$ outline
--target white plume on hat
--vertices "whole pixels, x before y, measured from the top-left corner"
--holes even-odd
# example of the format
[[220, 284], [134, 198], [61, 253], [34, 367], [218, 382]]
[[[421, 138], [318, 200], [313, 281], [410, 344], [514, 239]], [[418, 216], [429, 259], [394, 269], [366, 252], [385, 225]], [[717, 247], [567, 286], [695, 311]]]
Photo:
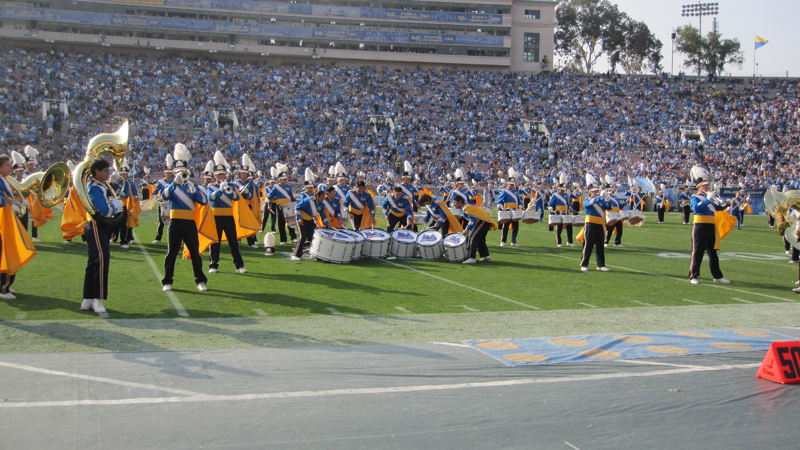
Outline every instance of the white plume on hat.
[[446, 179], [449, 181], [453, 180], [452, 179], [452, 175], [449, 173], [447, 174], [446, 175]]
[[335, 177], [335, 165], [334, 167], [333, 165], [329, 167], [328, 172], [328, 176], [331, 178]]
[[177, 161], [183, 161], [187, 162], [191, 159], [191, 155], [189, 151], [184, 144], [180, 143], [176, 143], [174, 149], [174, 159]]
[[531, 181], [531, 180], [527, 175], [523, 175], [523, 179], [524, 179], [526, 183], [530, 183]]
[[[149, 167], [144, 167], [144, 169], [143, 170], [146, 175], [149, 175], [151, 171]], [[71, 161], [70, 162], [71, 164]]]
[[387, 171], [386, 174], [387, 178], [394, 178], [394, 173], [390, 171]]
[[209, 160], [206, 165], [204, 169], [204, 172], [211, 173], [213, 173], [215, 168], [215, 164], [213, 160]]
[[[68, 160], [67, 163], [66, 163], [69, 169], [70, 173], [74, 172], [75, 166], [75, 165], [72, 161]], [[147, 170], [147, 168], [144, 169]]]
[[696, 165], [691, 168], [690, 173], [690, 181], [695, 182], [700, 179], [706, 181], [710, 181], [710, 175], [709, 171], [705, 168], [698, 165]]
[[25, 162], [25, 157], [21, 154], [15, 151], [12, 151], [11, 155], [14, 165], [18, 166], [23, 169]]
[[259, 171], [256, 172], [256, 174], [259, 178], [263, 177], [263, 172], [259, 170]]
[[473, 186], [476, 187], [478, 186], [478, 184], [475, 179], [472, 179], [471, 181]]
[[309, 168], [307, 167], [305, 170], [305, 175], [304, 177], [306, 182], [312, 183], [316, 180], [316, 176], [313, 171]]
[[511, 177], [515, 178], [517, 177], [517, 173], [515, 169], [513, 167], [508, 169], [508, 176]]
[[569, 179], [568, 175], [565, 173], [561, 173], [559, 177], [559, 184], [565, 185], [568, 183]]
[[335, 174], [339, 177], [345, 177], [347, 172], [346, 171], [345, 167], [341, 162], [337, 162], [335, 166]]
[[612, 186], [616, 184], [616, 179], [609, 174], [608, 173], [605, 177], [605, 182]]
[[242, 166], [242, 170], [250, 170], [251, 165], [252, 166], [254, 167], [254, 165], [252, 161], [248, 155], [247, 154], [243, 154], [241, 160]]
[[286, 173], [288, 169], [288, 166], [284, 164], [280, 163], [276, 163], [275, 167], [277, 172], [277, 175], [280, 176]]
[[37, 157], [38, 156], [40, 152], [36, 149], [28, 145], [28, 146], [25, 147], [24, 151], [25, 155], [33, 160], [34, 164], [38, 164]]
[[214, 164], [217, 165], [225, 166], [229, 166], [229, 165], [222, 152], [218, 150], [218, 151], [215, 152], [214, 157]]
[[413, 170], [413, 168], [410, 162], [406, 160], [405, 162], [404, 160], [404, 172], [409, 172], [407, 173], [411, 174]]
[[462, 169], [458, 168], [460, 169], [456, 169], [455, 173], [455, 177], [457, 181], [464, 181], [465, 177], [465, 175]]

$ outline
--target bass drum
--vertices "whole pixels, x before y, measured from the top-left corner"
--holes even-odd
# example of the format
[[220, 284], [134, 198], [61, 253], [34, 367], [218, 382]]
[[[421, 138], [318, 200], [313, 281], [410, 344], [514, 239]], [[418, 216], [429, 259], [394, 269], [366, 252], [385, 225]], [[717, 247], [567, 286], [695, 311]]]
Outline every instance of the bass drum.
[[351, 260], [355, 244], [355, 240], [349, 235], [336, 230], [328, 229], [319, 229], [319, 227], [314, 234], [310, 250], [310, 254], [320, 260], [338, 264], [348, 264]]
[[466, 236], [460, 233], [451, 233], [444, 238], [444, 247], [446, 259], [451, 262], [462, 262], [467, 259], [469, 254], [467, 245], [468, 241]]
[[402, 229], [393, 231], [390, 243], [390, 252], [395, 256], [399, 258], [413, 258], [416, 252], [416, 243], [418, 235], [413, 231]]
[[420, 258], [426, 260], [433, 260], [441, 258], [444, 253], [444, 248], [442, 236], [438, 231], [428, 230], [430, 231], [421, 232], [417, 238], [417, 242]]
[[359, 232], [364, 238], [362, 250], [362, 256], [365, 257], [377, 259], [382, 259], [387, 257], [389, 253], [389, 246], [391, 235], [387, 232], [381, 229], [373, 228], [359, 230]]
[[351, 261], [356, 261], [360, 259], [362, 255], [364, 242], [365, 240], [364, 236], [358, 232], [346, 229], [336, 229], [340, 232], [346, 234], [350, 236], [354, 239], [355, 243], [353, 249], [353, 253], [351, 257]]

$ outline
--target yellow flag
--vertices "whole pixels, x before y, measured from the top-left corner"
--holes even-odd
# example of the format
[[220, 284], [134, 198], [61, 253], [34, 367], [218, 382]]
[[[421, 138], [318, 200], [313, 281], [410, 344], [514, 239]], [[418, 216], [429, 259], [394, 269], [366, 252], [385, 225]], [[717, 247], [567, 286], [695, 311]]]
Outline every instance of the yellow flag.
[[726, 211], [715, 211], [715, 233], [716, 237], [715, 246], [716, 251], [721, 249], [721, 240], [728, 235], [728, 233], [736, 226], [736, 219]]

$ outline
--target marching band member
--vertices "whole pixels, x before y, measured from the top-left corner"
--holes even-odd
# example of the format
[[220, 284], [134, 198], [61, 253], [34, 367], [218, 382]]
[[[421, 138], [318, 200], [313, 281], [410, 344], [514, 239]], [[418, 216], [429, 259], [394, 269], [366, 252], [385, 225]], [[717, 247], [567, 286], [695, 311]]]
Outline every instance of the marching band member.
[[197, 225], [194, 219], [194, 211], [197, 204], [204, 205], [208, 203], [208, 199], [195, 186], [190, 179], [190, 172], [188, 166], [191, 155], [186, 147], [180, 143], [176, 143], [174, 153], [174, 170], [175, 178], [160, 194], [163, 199], [169, 202], [170, 216], [170, 223], [168, 231], [168, 249], [164, 264], [165, 270], [165, 276], [162, 282], [162, 291], [172, 291], [175, 262], [185, 243], [190, 255], [196, 284], [199, 291], [207, 291], [207, 278], [203, 271], [202, 257], [199, 251], [199, 241]]
[[320, 220], [325, 228], [329, 228], [331, 225], [325, 214], [318, 212], [325, 208], [323, 201], [326, 196], [326, 192], [318, 189], [313, 195], [305, 198], [295, 206], [296, 218], [300, 235], [299, 239], [291, 256], [291, 260], [296, 261], [300, 261], [306, 245], [311, 243], [316, 226], [315, 221]]
[[[240, 201], [243, 201], [252, 211], [253, 205], [253, 201], [257, 196], [255, 184], [253, 182], [250, 178], [252, 175], [250, 171], [250, 166], [253, 164], [248, 155], [244, 154], [242, 157], [242, 163], [238, 171], [238, 175], [239, 179], [233, 183], [234, 187], [239, 193], [240, 197]], [[252, 248], [258, 248], [255, 235], [247, 237], [247, 245]]]
[[[35, 172], [36, 166], [38, 162], [36, 158], [39, 154], [38, 150], [28, 145], [24, 148], [25, 157], [25, 170], [23, 174], [23, 179], [26, 178]], [[42, 241], [38, 238], [38, 227], [37, 227], [32, 204], [28, 208], [28, 217], [31, 222], [31, 235], [33, 243], [38, 243]], [[37, 200], [32, 195], [29, 199], [29, 203]]]
[[471, 189], [468, 189], [469, 203], [475, 205], [481, 204], [483, 206], [484, 202], [480, 192], [478, 183], [473, 179], [472, 181], [472, 185]]
[[[16, 271], [22, 266], [14, 268], [9, 264], [11, 260], [10, 256], [19, 263], [30, 260], [35, 254], [32, 241], [26, 242], [29, 238], [26, 231], [20, 231], [19, 220], [17, 216], [18, 207], [14, 202], [14, 192], [6, 178], [12, 173], [11, 157], [5, 155], [0, 155], [0, 209], [2, 213], [3, 225], [0, 229], [0, 255], [6, 268], [5, 272], [0, 273], [0, 299], [15, 300], [14, 292], [11, 288], [16, 278]], [[24, 247], [25, 255], [20, 252], [20, 247]], [[90, 299], [89, 305], [93, 304]]]
[[498, 225], [491, 217], [491, 213], [481, 208], [474, 205], [463, 205], [462, 200], [457, 200], [456, 204], [460, 204], [463, 208], [464, 215], [468, 218], [469, 222], [467, 227], [462, 233], [469, 236], [468, 240], [469, 252], [469, 258], [461, 264], [473, 264], [477, 262], [476, 257], [480, 254], [482, 263], [492, 260], [486, 242], [486, 236], [489, 231], [498, 229]]
[[692, 254], [690, 270], [690, 280], [692, 284], [699, 284], [698, 279], [704, 252], [708, 254], [710, 268], [714, 282], [729, 284], [729, 280], [725, 279], [719, 267], [719, 261], [716, 249], [718, 231], [715, 222], [715, 211], [725, 210], [723, 204], [709, 189], [710, 185], [708, 171], [700, 166], [696, 166], [691, 169], [690, 174], [697, 184], [698, 193], [692, 196], [690, 201], [694, 219], [694, 224], [692, 234]]
[[[623, 233], [623, 220], [619, 220], [613, 225], [606, 225], [606, 234], [604, 242], [604, 246], [609, 246], [612, 235], [615, 235], [614, 242], [614, 247], [623, 247], [621, 241]], [[613, 195], [615, 189], [614, 185], [606, 184], [604, 191], [604, 199], [610, 208], [609, 212], [618, 212], [622, 210], [621, 205], [615, 194]]]
[[688, 226], [689, 222], [689, 216], [691, 211], [691, 207], [690, 205], [691, 201], [691, 197], [689, 191], [689, 187], [688, 185], [684, 187], [684, 192], [679, 195], [677, 199], [678, 203], [682, 210], [683, 216], [683, 224]]
[[149, 177], [150, 170], [149, 167], [144, 167], [143, 171], [144, 173], [140, 181], [139, 185], [141, 192], [141, 200], [148, 200], [153, 198], [152, 192], [153, 190], [153, 186], [150, 182]]
[[[353, 220], [353, 229], [358, 230], [366, 228], [374, 227], [376, 208], [372, 196], [366, 192], [366, 184], [363, 180], [359, 180], [356, 184], [356, 190], [349, 190], [344, 203], [344, 207], [348, 209], [350, 219]], [[365, 215], [369, 212], [369, 216]]]
[[[85, 229], [87, 240], [88, 260], [85, 274], [83, 300], [80, 310], [93, 310], [97, 313], [106, 313], [103, 302], [108, 296], [108, 281], [110, 258], [109, 246], [112, 229], [98, 223], [90, 217]], [[90, 166], [91, 176], [86, 184], [89, 197], [93, 205], [102, 216], [111, 217], [117, 212], [121, 212], [124, 206], [120, 200], [114, 200], [109, 204], [110, 192], [106, 183], [109, 177], [109, 162], [102, 159], [96, 159]]]
[[217, 273], [219, 266], [222, 235], [225, 234], [237, 273], [247, 273], [240, 250], [236, 222], [233, 215], [234, 207], [234, 202], [240, 200], [240, 194], [234, 184], [226, 181], [228, 164], [222, 153], [218, 150], [214, 156], [214, 173], [217, 183], [208, 187], [209, 196], [217, 230], [217, 241], [211, 245], [210, 250], [209, 273]]
[[486, 189], [484, 189], [483, 197], [484, 201], [484, 205], [488, 207], [492, 207], [494, 205], [496, 197], [493, 184], [490, 180], [489, 182], [488, 180]]
[[[328, 186], [325, 190], [325, 196], [322, 202], [323, 207], [320, 211], [320, 220], [319, 224], [327, 227], [342, 228], [343, 219], [341, 217], [341, 209], [337, 206], [338, 199], [334, 186]], [[327, 223], [330, 225], [323, 225]]]
[[384, 182], [378, 186], [377, 191], [379, 195], [391, 195], [394, 189], [394, 174], [390, 171], [386, 171], [386, 178]]
[[656, 197], [655, 197], [654, 201], [658, 215], [658, 223], [660, 224], [664, 223], [664, 218], [666, 210], [666, 198], [664, 195], [663, 191], [659, 190]]
[[431, 196], [427, 194], [421, 194], [419, 200], [420, 207], [427, 207], [427, 212], [425, 222], [428, 223], [432, 220], [434, 221], [429, 229], [440, 231], [443, 235], [447, 235], [451, 227], [454, 223], [458, 223], [453, 216], [453, 224], [450, 220], [451, 215], [449, 211], [445, 212], [444, 208], [447, 208], [442, 200], [434, 202]]
[[[288, 183], [288, 176], [286, 171], [288, 166], [281, 164], [276, 164], [278, 183], [269, 191], [268, 198], [274, 206], [274, 210], [278, 220], [278, 229], [280, 237], [280, 245], [287, 245], [286, 227], [286, 220], [281, 205], [287, 204], [295, 201], [291, 186]], [[289, 236], [292, 243], [297, 242], [296, 230], [289, 226]]]
[[581, 209], [582, 209], [583, 195], [580, 188], [578, 186], [574, 186], [572, 193], [568, 196], [571, 203], [571, 208], [572, 214], [578, 214]]
[[525, 175], [523, 175], [524, 184], [522, 182], [519, 191], [522, 196], [522, 204], [521, 208], [526, 211], [532, 200], [532, 183], [530, 179]]
[[[412, 213], [418, 211], [417, 196], [419, 195], [419, 191], [416, 186], [412, 185], [413, 168], [409, 161], [404, 161], [404, 171], [402, 174], [402, 182], [399, 186], [402, 190], [404, 196], [412, 206]], [[410, 223], [414, 231], [418, 233], [418, 226], [413, 222], [413, 213]]]
[[[570, 209], [568, 197], [565, 193], [565, 189], [567, 181], [566, 176], [562, 174], [557, 188], [557, 192], [553, 193], [548, 206], [551, 214], [566, 215], [570, 214]], [[563, 229], [566, 228], [567, 234], [567, 246], [573, 247], [573, 228], [571, 223], [566, 224], [558, 223], [556, 233], [558, 247], [562, 247], [562, 239], [561, 234]]]
[[[509, 178], [506, 183], [508, 188], [502, 189], [497, 200], [497, 206], [498, 210], [511, 210], [518, 209], [520, 205], [519, 193], [515, 190], [516, 184], [516, 172], [513, 168], [509, 168]], [[511, 246], [519, 246], [516, 241], [519, 228], [519, 223], [515, 223], [511, 221], [502, 224], [502, 236], [500, 246], [505, 246], [507, 239], [509, 229], [512, 229], [512, 239]]]
[[277, 169], [274, 167], [270, 167], [270, 178], [263, 188], [262, 194], [266, 201], [262, 225], [262, 231], [266, 230], [267, 216], [269, 213], [271, 225], [271, 230], [274, 234], [276, 230], [277, 212], [277, 206], [269, 200], [269, 194], [277, 183]]
[[540, 212], [540, 216], [543, 220], [544, 216], [544, 212], [546, 200], [546, 194], [541, 183], [537, 183], [535, 187], [531, 191], [531, 197], [533, 204], [532, 210]]
[[347, 210], [344, 204], [347, 198], [347, 195], [350, 191], [350, 187], [347, 183], [347, 174], [345, 168], [341, 162], [337, 162], [335, 166], [335, 170], [338, 184], [334, 185], [336, 196], [340, 203], [341, 215], [342, 219], [346, 218]]
[[[11, 157], [13, 161], [12, 172], [13, 176], [18, 182], [22, 182], [25, 176], [24, 175], [26, 168], [26, 160], [21, 154], [12, 150]], [[27, 233], [31, 212], [31, 205], [28, 197], [21, 199], [21, 203], [26, 207], [25, 213], [19, 217], [20, 222], [26, 231]]]
[[414, 221], [413, 210], [411, 205], [401, 186], [396, 186], [392, 195], [385, 196], [384, 201], [382, 205], [387, 223], [387, 232], [392, 233], [397, 225], [399, 224], [407, 229], [411, 229]]
[[317, 187], [317, 190], [321, 190], [326, 193], [328, 187], [332, 187], [336, 184], [335, 170], [335, 166], [330, 166], [329, 170], [324, 183], [320, 183]]
[[645, 198], [648, 194], [642, 192], [642, 187], [637, 185], [636, 191], [631, 193], [631, 196], [629, 202], [629, 209], [634, 210], [643, 211], [644, 201]]
[[[454, 180], [454, 187], [450, 194], [450, 205], [451, 209], [460, 209], [455, 207], [453, 202], [456, 197], [460, 197], [463, 201], [462, 205], [469, 204], [469, 193], [467, 189], [464, 172], [460, 169], [456, 169]], [[462, 227], [466, 227], [468, 223], [468, 219], [462, 215], [459, 219]]]
[[746, 208], [748, 204], [749, 197], [744, 197], [744, 190], [739, 190], [734, 198], [730, 202], [729, 210], [731, 215], [736, 218], [737, 222], [737, 229], [741, 229], [743, 225], [743, 221]]
[[583, 204], [585, 213], [584, 246], [580, 266], [582, 271], [588, 271], [589, 260], [594, 249], [596, 253], [597, 270], [602, 271], [609, 271], [605, 264], [603, 239], [605, 224], [605, 212], [611, 209], [611, 205], [600, 195], [600, 188], [594, 183], [588, 181], [589, 177], [587, 174], [587, 184], [589, 184], [589, 198], [585, 199]]
[[152, 243], [157, 244], [161, 242], [163, 235], [164, 223], [161, 217], [166, 215], [167, 211], [164, 211], [167, 205], [162, 205], [163, 197], [163, 193], [169, 184], [173, 182], [173, 156], [169, 153], [166, 158], [166, 162], [164, 172], [164, 178], [157, 182], [152, 194], [154, 198], [160, 198], [158, 211], [159, 223], [157, 230], [157, 235], [155, 239]]
[[[117, 172], [119, 176], [118, 182], [112, 185], [118, 196], [125, 203], [129, 203], [138, 202], [139, 198], [138, 192], [133, 182], [128, 179], [128, 173], [130, 169], [128, 165], [127, 159], [124, 158], [121, 170]], [[129, 243], [133, 240], [132, 231], [132, 227], [128, 227], [129, 223], [128, 216], [132, 213], [131, 208], [126, 208], [125, 215], [118, 230], [114, 232], [118, 235], [122, 249], [129, 249]]]
[[302, 201], [309, 197], [314, 197], [314, 194], [316, 191], [313, 184], [316, 178], [316, 177], [312, 170], [307, 167], [305, 171], [305, 179], [303, 187], [303, 191], [300, 195], [300, 201]]

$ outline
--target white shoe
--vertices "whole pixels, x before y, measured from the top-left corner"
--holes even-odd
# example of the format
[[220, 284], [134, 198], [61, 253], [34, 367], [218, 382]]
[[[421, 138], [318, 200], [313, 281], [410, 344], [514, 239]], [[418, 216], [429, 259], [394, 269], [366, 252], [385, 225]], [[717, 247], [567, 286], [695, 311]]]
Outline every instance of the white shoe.
[[625, 247], [621, 244], [614, 244], [614, 247], [618, 247], [622, 248]]
[[489, 255], [480, 259], [481, 262], [487, 262], [491, 260], [492, 259], [491, 255]]
[[11, 300], [13, 300], [17, 298], [10, 292], [6, 294], [0, 294], [0, 299]]
[[198, 283], [197, 286], [198, 291], [204, 292], [208, 290], [206, 283], [200, 282], [202, 283]]
[[800, 261], [796, 260], [791, 260], [787, 263], [791, 263], [796, 264], [800, 262]]
[[84, 299], [82, 302], [80, 309], [84, 311], [87, 311], [92, 310], [92, 306], [93, 300], [91, 299]]
[[211, 274], [216, 273], [219, 271], [215, 268], [209, 268], [208, 273]]
[[518, 247], [521, 246], [517, 243], [511, 243], [510, 245], [513, 247]]
[[605, 242], [604, 247], [609, 247], [609, 245], [610, 244], [606, 243]]
[[506, 245], [505, 242], [501, 242], [500, 245], [502, 247], [504, 247]]
[[789, 254], [793, 253], [792, 252], [788, 250], [784, 252], [786, 253], [785, 254], [789, 255]]
[[70, 244], [73, 242], [70, 240], [66, 240], [65, 239], [64, 244]]
[[476, 259], [472, 258], [470, 258], [462, 262], [462, 264], [475, 264], [477, 262]]
[[724, 284], [730, 284], [731, 282], [723, 277], [724, 278], [715, 279], [717, 278], [713, 279], [714, 282], [718, 282]]
[[297, 243], [298, 241], [298, 239], [294, 238], [296, 239], [291, 239], [292, 244], [293, 243]]
[[599, 271], [608, 272], [611, 270], [604, 266], [602, 267], [598, 267], [597, 270]]
[[122, 247], [120, 248], [125, 249], [129, 249], [129, 246], [125, 244], [124, 244], [120, 246]]
[[161, 243], [161, 240], [156, 240], [152, 241], [152, 244], [157, 244]]
[[250, 245], [250, 249], [251, 248], [257, 249], [258, 247], [258, 245], [257, 244], [254, 244]]
[[300, 261], [303, 260], [299, 257], [297, 257], [293, 255], [290, 258], [290, 260], [295, 261]]
[[163, 285], [162, 290], [168, 292], [168, 291], [172, 291], [172, 288], [170, 284], [165, 284], [167, 285]]
[[32, 238], [32, 242], [36, 243], [40, 243], [42, 241], [38, 238]]
[[235, 270], [239, 273], [245, 274], [243, 273], [248, 273], [248, 270], [246, 268], [242, 267]]
[[567, 246], [574, 247], [575, 247], [575, 244], [573, 243], [567, 243]]
[[583, 266], [582, 266], [580, 267], [581, 271], [585, 272], [590, 270], [588, 269], [590, 268]]
[[97, 313], [106, 313], [106, 309], [105, 309], [101, 299], [94, 299], [92, 302], [92, 309]]
[[557, 247], [562, 247], [562, 244], [557, 244]]
[[691, 284], [695, 285], [699, 285], [700, 283], [698, 279], [696, 278], [691, 278], [690, 281]]
[[280, 242], [279, 246], [280, 245], [287, 245], [287, 242]]
[[800, 287], [792, 289], [793, 292], [800, 293]]

